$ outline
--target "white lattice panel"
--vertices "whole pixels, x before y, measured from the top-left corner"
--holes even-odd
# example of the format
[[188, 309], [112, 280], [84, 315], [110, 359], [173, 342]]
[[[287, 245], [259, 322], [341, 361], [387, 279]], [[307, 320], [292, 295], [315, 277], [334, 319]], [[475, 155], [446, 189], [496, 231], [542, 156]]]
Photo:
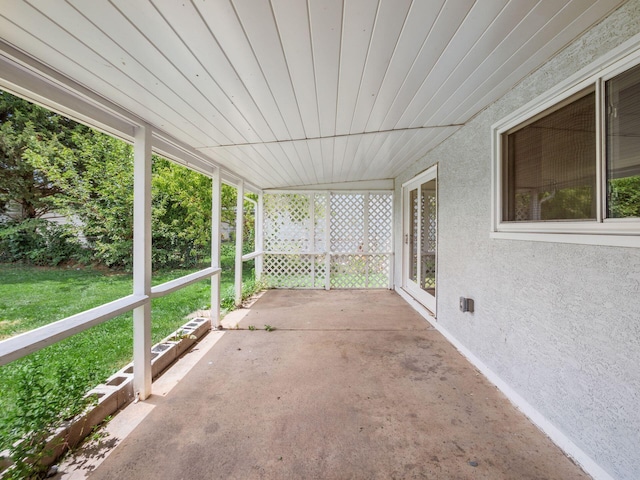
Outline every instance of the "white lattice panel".
[[326, 234], [327, 224], [326, 220], [328, 212], [328, 194], [320, 193], [314, 194], [314, 233], [315, 239], [314, 252], [323, 252], [327, 250]]
[[[392, 239], [392, 193], [352, 193], [289, 193], [264, 194], [264, 251], [263, 278], [270, 286], [285, 288], [325, 288], [328, 282], [331, 288], [388, 288], [390, 284]], [[330, 266], [327, 272], [327, 254]]]
[[359, 255], [332, 255], [331, 258], [330, 284], [332, 288], [387, 288], [389, 285], [389, 255]]
[[277, 288], [324, 288], [326, 275], [325, 262], [325, 257], [321, 255], [293, 254], [265, 254], [264, 258], [262, 278], [269, 286]]
[[312, 236], [310, 232], [310, 210], [311, 194], [269, 194], [264, 196], [264, 250], [268, 251], [297, 253], [310, 252]]
[[365, 251], [364, 227], [364, 194], [332, 194], [331, 197], [330, 241], [332, 253], [353, 253]]
[[388, 194], [375, 193], [369, 195], [368, 222], [368, 252], [392, 252], [392, 196]]

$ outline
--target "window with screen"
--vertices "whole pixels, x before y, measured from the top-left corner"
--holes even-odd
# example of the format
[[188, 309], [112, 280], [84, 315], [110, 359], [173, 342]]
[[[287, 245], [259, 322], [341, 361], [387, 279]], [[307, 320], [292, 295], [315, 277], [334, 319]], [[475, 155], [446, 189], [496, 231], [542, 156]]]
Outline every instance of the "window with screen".
[[591, 91], [572, 99], [564, 105], [528, 124], [504, 135], [504, 204], [503, 221], [595, 220], [596, 165], [595, 112], [595, 92]]
[[[494, 210], [493, 231], [496, 237], [511, 238], [631, 246], [640, 246], [640, 49], [633, 62], [626, 58], [624, 67], [621, 60], [605, 67], [593, 67], [593, 74], [573, 85], [558, 85], [556, 95], [548, 93], [493, 127], [496, 150], [494, 158]], [[603, 241], [586, 236], [598, 234], [620, 237]], [[530, 234], [550, 234], [536, 238]], [[566, 234], [576, 234], [570, 239]]]

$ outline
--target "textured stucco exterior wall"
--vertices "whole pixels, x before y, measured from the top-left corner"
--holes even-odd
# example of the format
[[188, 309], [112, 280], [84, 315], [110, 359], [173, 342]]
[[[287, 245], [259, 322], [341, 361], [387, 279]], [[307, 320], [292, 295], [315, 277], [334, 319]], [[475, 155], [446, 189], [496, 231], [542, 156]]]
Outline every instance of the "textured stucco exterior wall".
[[[631, 0], [581, 37], [433, 151], [405, 171], [396, 181], [395, 223], [401, 225], [401, 184], [438, 162], [439, 213], [438, 322], [459, 341], [607, 472], [616, 479], [640, 479], [640, 259], [640, 249], [524, 241], [490, 239], [491, 179], [491, 125], [535, 98], [607, 52], [640, 32], [640, 0]], [[462, 313], [457, 309], [460, 295], [475, 298], [475, 314]], [[396, 229], [396, 258], [401, 260], [401, 229]], [[396, 283], [401, 283], [401, 264], [398, 260], [395, 273]]]

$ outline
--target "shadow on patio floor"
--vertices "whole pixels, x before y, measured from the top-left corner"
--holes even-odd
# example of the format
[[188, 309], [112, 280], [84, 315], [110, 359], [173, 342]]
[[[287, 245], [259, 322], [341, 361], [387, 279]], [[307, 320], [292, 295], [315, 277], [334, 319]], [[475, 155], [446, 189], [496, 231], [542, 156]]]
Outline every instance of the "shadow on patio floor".
[[[145, 409], [146, 416], [91, 474], [90, 479], [134, 478], [139, 479], [252, 479], [428, 478], [433, 479], [568, 479], [589, 478], [477, 371], [433, 328], [392, 291], [347, 291], [277, 290], [266, 292], [239, 323], [240, 329], [223, 332], [211, 348], [201, 348], [198, 361], [170, 391], [155, 393], [149, 400], [127, 408]], [[265, 332], [264, 325], [275, 326], [275, 331]], [[78, 478], [82, 471], [61, 478]]]

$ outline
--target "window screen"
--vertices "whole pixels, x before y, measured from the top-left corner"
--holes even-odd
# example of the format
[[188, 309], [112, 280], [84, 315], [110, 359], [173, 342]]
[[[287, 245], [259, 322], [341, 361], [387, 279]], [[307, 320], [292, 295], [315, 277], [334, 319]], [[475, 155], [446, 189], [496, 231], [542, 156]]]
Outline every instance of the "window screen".
[[606, 82], [607, 118], [606, 130], [607, 134], [607, 217], [612, 218], [640, 217], [640, 65]]
[[539, 221], [596, 219], [596, 134], [595, 92], [591, 90], [580, 95], [523, 127], [503, 135], [503, 221], [515, 222], [522, 221]]

